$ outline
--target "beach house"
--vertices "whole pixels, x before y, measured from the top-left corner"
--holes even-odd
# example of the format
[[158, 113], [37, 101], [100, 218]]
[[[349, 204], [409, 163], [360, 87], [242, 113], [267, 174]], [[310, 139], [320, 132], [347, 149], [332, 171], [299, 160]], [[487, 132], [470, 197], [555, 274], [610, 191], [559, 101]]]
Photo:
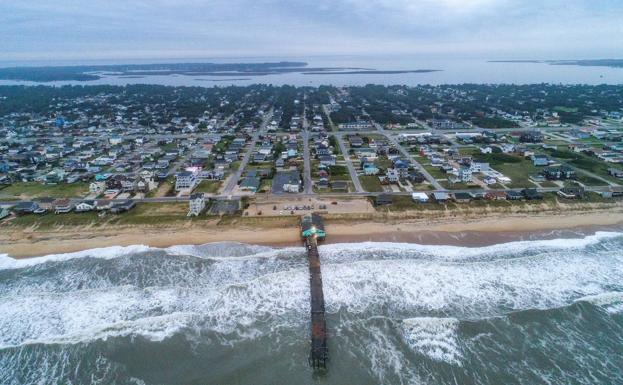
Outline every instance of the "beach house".
[[191, 195], [189, 199], [189, 211], [187, 216], [196, 216], [200, 215], [205, 208], [206, 204], [205, 197], [205, 193], [197, 193]]

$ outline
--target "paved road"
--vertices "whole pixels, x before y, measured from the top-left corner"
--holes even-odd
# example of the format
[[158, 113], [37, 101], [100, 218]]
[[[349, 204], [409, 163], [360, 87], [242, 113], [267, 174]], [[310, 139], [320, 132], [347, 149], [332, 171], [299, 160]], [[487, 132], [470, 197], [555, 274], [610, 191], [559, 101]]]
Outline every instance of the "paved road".
[[[572, 125], [568, 127], [525, 127], [509, 128], [487, 129], [478, 127], [457, 129], [453, 130], [433, 130], [429, 128], [429, 131], [441, 134], [451, 135], [457, 132], [475, 132], [490, 131], [498, 133], [503, 133], [532, 131], [537, 129], [545, 133], [563, 131], [567, 131], [581, 126]], [[204, 131], [199, 133], [173, 134], [120, 134], [119, 136], [125, 139], [145, 138], [152, 139], [168, 139], [166, 138], [183, 139], [205, 135]], [[19, 138], [20, 140], [33, 141], [50, 140], [61, 141], [65, 139], [63, 135], [55, 136], [41, 135], [43, 136], [35, 136], [24, 138]], [[72, 136], [73, 139], [107, 139], [113, 135], [107, 134], [99, 135], [80, 135]], [[331, 120], [327, 105], [322, 105], [323, 111], [328, 118], [330, 124], [336, 127]], [[218, 126], [221, 127], [227, 123], [233, 116], [233, 114], [220, 122]], [[356, 131], [361, 134], [375, 132], [371, 130]], [[413, 133], [413, 130], [402, 130], [396, 132], [405, 133]], [[414, 132], [422, 132], [420, 129]]]
[[[412, 192], [358, 192], [356, 193], [331, 193], [319, 195], [317, 194], [307, 194], [303, 193], [280, 196], [282, 198], [291, 198], [296, 201], [299, 198], [316, 198], [320, 197], [324, 199], [337, 199], [354, 196], [365, 197], [374, 197], [383, 194], [389, 194], [399, 196], [410, 196]], [[130, 199], [138, 203], [161, 203], [184, 202], [189, 200], [188, 196], [182, 197], [169, 197], [147, 198], [142, 198]], [[480, 189], [463, 189], [461, 190], [434, 190], [426, 191], [427, 193], [440, 192], [463, 193], [476, 193], [499, 192], [505, 192], [511, 190], [518, 191], [522, 189], [492, 189], [488, 190]], [[536, 190], [542, 193], [553, 192], [557, 192], [561, 188], [536, 188]], [[31, 201], [29, 200], [17, 200], [13, 201], [4, 201], [0, 202], [0, 206], [17, 204], [22, 201]], [[586, 190], [599, 193], [607, 190], [607, 187], [591, 187]], [[233, 196], [222, 194], [212, 197], [218, 199], [229, 199]], [[70, 202], [77, 203], [84, 200], [86, 198], [71, 198]], [[121, 202], [126, 201], [126, 199], [113, 199], [112, 202]]]
[[337, 130], [337, 127], [333, 122], [331, 118], [330, 114], [328, 110], [327, 105], [322, 105], [322, 109], [328, 120], [330, 127], [327, 128], [327, 131], [330, 131]]
[[380, 133], [382, 133], [406, 158], [410, 160], [415, 168], [424, 175], [428, 182], [437, 190], [443, 191], [445, 190], [441, 184], [418, 162], [413, 157], [408, 150], [403, 147], [391, 134], [384, 130], [381, 126], [377, 124], [377, 127]]
[[235, 187], [237, 186], [240, 179], [245, 168], [249, 161], [251, 155], [254, 151], [258, 140], [260, 135], [265, 132], [266, 126], [272, 118], [273, 112], [272, 108], [264, 117], [259, 129], [255, 131], [252, 137], [250, 146], [245, 153], [241, 162], [238, 169], [231, 175], [223, 191], [222, 195], [227, 196], [231, 196]]
[[[307, 194], [313, 194], [313, 183], [311, 177], [311, 164], [309, 144], [309, 133], [306, 127], [302, 133], [303, 147], [304, 169], [304, 176], [303, 174], [304, 182], [304, 192]], [[306, 119], [303, 121], [306, 122]]]
[[343, 140], [343, 136], [339, 133], [336, 133], [335, 136], [339, 145], [341, 151], [343, 155], [354, 186], [357, 193], [361, 193], [365, 192], [361, 184], [356, 171], [351, 161], [350, 156], [346, 147]]
[[302, 127], [303, 129], [302, 133], [303, 147], [304, 171], [303, 175], [304, 183], [304, 192], [307, 194], [313, 194], [313, 184], [311, 176], [311, 164], [309, 142], [309, 123], [307, 119], [307, 113], [306, 115], [307, 107], [305, 103], [303, 113]]

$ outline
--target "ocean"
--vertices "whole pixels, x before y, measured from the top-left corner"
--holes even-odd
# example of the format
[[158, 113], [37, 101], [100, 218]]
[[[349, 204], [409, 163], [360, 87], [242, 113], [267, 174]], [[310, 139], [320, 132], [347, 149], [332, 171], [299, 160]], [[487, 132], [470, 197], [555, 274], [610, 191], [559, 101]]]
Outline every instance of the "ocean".
[[164, 249], [142, 246], [114, 247], [21, 260], [0, 255], [0, 384], [422, 384], [614, 384], [623, 382], [623, 232], [599, 232], [570, 239], [530, 240], [479, 247], [469, 247], [391, 243], [328, 244], [320, 246], [329, 335], [330, 360], [326, 374], [314, 374], [309, 367], [309, 284], [307, 263], [303, 247], [275, 248], [226, 242], [194, 246], [176, 246]]
[[412, 55], [390, 56], [358, 56], [336, 55], [337, 56], [226, 58], [217, 58], [126, 61], [58, 61], [16, 62], [0, 61], [0, 67], [25, 66], [61, 66], [89, 64], [140, 64], [170, 62], [168, 63], [194, 63], [198, 62], [227, 63], [296, 61], [307, 62], [309, 67], [351, 67], [381, 70], [441, 70], [437, 72], [396, 74], [333, 74], [309, 75], [294, 73], [260, 76], [236, 75], [229, 76], [158, 75], [131, 77], [109, 74], [98, 80], [92, 81], [68, 81], [40, 83], [23, 81], [0, 80], [0, 85], [65, 85], [69, 84], [98, 85], [155, 84], [173, 86], [198, 86], [205, 87], [260, 84], [307, 86], [332, 85], [337, 86], [361, 86], [369, 84], [394, 85], [398, 84], [412, 86], [427, 84], [431, 85], [472, 83], [481, 84], [536, 84], [541, 83], [564, 84], [623, 84], [623, 68], [550, 65], [546, 63], [489, 62], [499, 58], [468, 58], [436, 57]]

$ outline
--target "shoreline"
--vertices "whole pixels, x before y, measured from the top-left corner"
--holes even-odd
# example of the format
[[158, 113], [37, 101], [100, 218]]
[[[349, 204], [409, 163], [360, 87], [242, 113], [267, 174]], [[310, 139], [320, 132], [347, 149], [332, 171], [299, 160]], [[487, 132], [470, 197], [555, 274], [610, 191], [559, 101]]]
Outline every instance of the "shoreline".
[[[563, 214], [484, 216], [475, 218], [407, 219], [394, 219], [390, 223], [371, 220], [364, 221], [350, 220], [327, 220], [326, 227], [328, 236], [325, 244], [371, 242], [388, 242], [448, 245], [473, 247], [524, 240], [563, 238], [583, 236], [599, 231], [623, 231], [623, 217], [608, 211], [564, 213]], [[298, 226], [268, 226], [260, 224], [243, 226], [207, 224], [192, 226], [150, 226], [144, 225], [121, 228], [90, 229], [76, 227], [45, 231], [16, 230], [0, 235], [0, 253], [18, 259], [74, 252], [103, 247], [141, 245], [162, 248], [178, 245], [195, 245], [218, 242], [237, 242], [277, 247], [296, 246], [301, 244]]]

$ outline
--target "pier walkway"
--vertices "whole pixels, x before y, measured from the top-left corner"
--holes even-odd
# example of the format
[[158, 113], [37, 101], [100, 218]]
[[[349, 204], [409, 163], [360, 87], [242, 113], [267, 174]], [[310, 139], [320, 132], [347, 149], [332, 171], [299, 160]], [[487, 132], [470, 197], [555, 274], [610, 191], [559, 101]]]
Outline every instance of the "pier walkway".
[[326, 369], [328, 358], [327, 335], [325, 313], [325, 306], [320, 261], [317, 244], [318, 239], [316, 233], [304, 238], [307, 251], [310, 277], [311, 318], [311, 349], [309, 359], [310, 365], [315, 369]]

